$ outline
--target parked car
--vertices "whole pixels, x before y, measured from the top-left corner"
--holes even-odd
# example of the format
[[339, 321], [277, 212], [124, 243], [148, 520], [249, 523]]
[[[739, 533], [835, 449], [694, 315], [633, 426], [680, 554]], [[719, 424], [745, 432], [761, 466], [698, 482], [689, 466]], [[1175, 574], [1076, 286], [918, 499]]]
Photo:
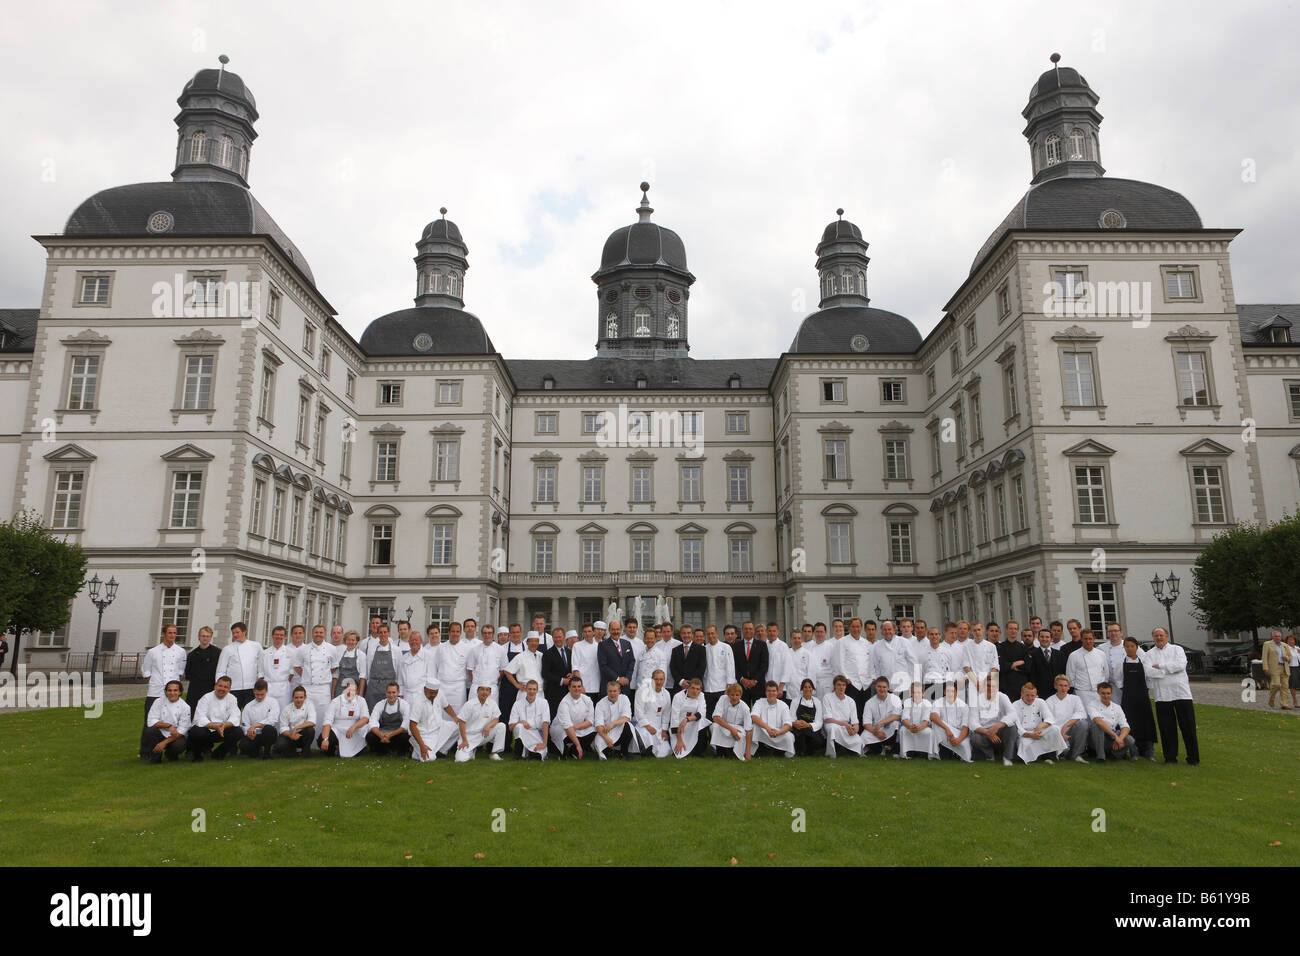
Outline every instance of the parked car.
[[1215, 650], [1211, 659], [1211, 665], [1217, 673], [1229, 673], [1250, 674], [1250, 662], [1254, 656], [1255, 645], [1253, 641], [1244, 641], [1225, 646]]
[[[1184, 651], [1187, 659], [1188, 673], [1196, 675], [1206, 673], [1207, 667], [1207, 654], [1202, 650], [1184, 647]], [[1142, 650], [1148, 651], [1155, 647], [1154, 642], [1148, 641], [1139, 645]]]

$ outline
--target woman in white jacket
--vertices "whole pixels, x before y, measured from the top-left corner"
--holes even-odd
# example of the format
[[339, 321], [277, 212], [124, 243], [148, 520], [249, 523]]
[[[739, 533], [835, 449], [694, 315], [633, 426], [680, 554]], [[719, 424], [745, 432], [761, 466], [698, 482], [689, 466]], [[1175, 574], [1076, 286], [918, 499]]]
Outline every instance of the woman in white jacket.
[[319, 744], [321, 752], [329, 756], [353, 757], [366, 749], [366, 728], [369, 723], [370, 712], [366, 700], [358, 691], [358, 683], [353, 677], [346, 677], [342, 683], [342, 692], [332, 700], [325, 717]]

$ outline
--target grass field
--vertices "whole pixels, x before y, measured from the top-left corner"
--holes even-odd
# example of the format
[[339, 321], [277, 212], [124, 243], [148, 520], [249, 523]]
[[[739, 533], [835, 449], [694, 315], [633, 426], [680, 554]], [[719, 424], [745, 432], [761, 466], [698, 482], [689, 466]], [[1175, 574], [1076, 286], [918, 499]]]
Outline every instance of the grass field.
[[[1207, 705], [1197, 710], [1203, 764], [1196, 768], [1149, 763], [1014, 766], [863, 759], [766, 759], [748, 765], [714, 759], [523, 763], [442, 761], [420, 767], [408, 759], [292, 760], [143, 764], [137, 756], [140, 701], [107, 703], [102, 718], [88, 721], [75, 709], [0, 715], [0, 860], [6, 865], [562, 865], [567, 864], [844, 865], [874, 863], [946, 865], [1295, 865], [1300, 862], [1300, 807], [1297, 803], [1300, 720]], [[1095, 808], [1105, 810], [1105, 833], [1093, 832]], [[193, 832], [194, 809], [206, 814], [206, 832]], [[794, 832], [795, 809], [806, 811], [806, 831]]]

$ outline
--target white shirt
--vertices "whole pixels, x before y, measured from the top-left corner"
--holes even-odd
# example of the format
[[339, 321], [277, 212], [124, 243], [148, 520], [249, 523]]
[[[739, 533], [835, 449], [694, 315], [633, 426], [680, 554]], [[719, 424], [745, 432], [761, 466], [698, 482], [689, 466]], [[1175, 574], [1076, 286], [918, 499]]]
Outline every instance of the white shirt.
[[814, 642], [803, 645], [809, 651], [811, 662], [809, 676], [814, 680], [814, 694], [820, 697], [833, 691], [833, 678], [835, 674], [834, 665], [836, 642], [828, 638], [820, 643]]
[[224, 698], [217, 699], [215, 691], [203, 695], [196, 707], [193, 720], [193, 726], [205, 727], [211, 723], [223, 724], [227, 723], [238, 724], [240, 719], [239, 708], [233, 692], [228, 692]]
[[776, 641], [767, 641], [768, 651], [768, 667], [765, 680], [775, 681], [780, 686], [789, 683], [791, 667], [791, 650], [788, 644], [779, 638]]
[[178, 733], [185, 735], [191, 727], [191, 715], [188, 703], [182, 697], [173, 704], [164, 697], [160, 697], [151, 707], [146, 722], [147, 727], [154, 727], [159, 723], [167, 723], [176, 729]]
[[967, 644], [967, 655], [972, 670], [979, 679], [985, 679], [991, 671], [998, 670], [999, 662], [995, 645], [987, 639], [976, 641], [972, 639]]
[[231, 680], [231, 691], [250, 690], [258, 677], [263, 676], [260, 666], [262, 646], [246, 639], [239, 642], [233, 641], [222, 649], [218, 660], [217, 677], [228, 676]]
[[504, 668], [507, 672], [513, 675], [520, 685], [526, 686], [529, 680], [536, 680], [540, 688], [542, 679], [541, 674], [541, 653], [524, 650], [515, 656]]
[[469, 649], [463, 637], [455, 644], [449, 641], [439, 645], [439, 652], [437, 656], [438, 681], [445, 686], [458, 686], [462, 689], [467, 681], [468, 664], [467, 659]]
[[401, 717], [400, 729], [408, 731], [410, 707], [405, 699], [398, 697], [395, 703], [390, 703], [386, 698], [376, 704], [370, 714], [369, 727], [373, 730], [381, 729], [380, 717], [384, 715], [391, 715], [398, 712]]
[[[587, 694], [581, 694], [576, 698], [570, 693], [561, 700], [556, 710], [553, 726], [562, 731], [566, 731], [570, 728], [589, 722], [594, 723], [594, 706]], [[581, 737], [593, 731], [593, 727], [588, 727], [579, 732]]]
[[580, 640], [574, 644], [570, 654], [573, 671], [580, 672], [584, 693], [591, 694], [600, 693], [602, 689], [600, 671], [598, 660], [598, 643]]
[[261, 654], [261, 667], [263, 675], [269, 683], [288, 683], [293, 672], [292, 647], [283, 643], [279, 648], [273, 646], [263, 650]]
[[896, 636], [889, 639], [879, 638], [873, 646], [871, 668], [877, 678], [884, 675], [889, 681], [891, 689], [900, 690], [910, 682], [910, 655], [905, 643]]
[[330, 645], [312, 643], [304, 645], [297, 665], [302, 667], [301, 683], [306, 686], [323, 686], [328, 688], [331, 682], [335, 661], [335, 656]]
[[[689, 691], [678, 694], [673, 700], [670, 717], [670, 729], [677, 729], [690, 713], [699, 714], [700, 718], [696, 725], [701, 730], [711, 723], [708, 719], [705, 699], [702, 693], [697, 697], [693, 698], [689, 697]], [[730, 646], [719, 642], [719, 646], [725, 646], [730, 654]]]
[[290, 731], [302, 724], [307, 723], [315, 725], [317, 716], [315, 707], [311, 700], [307, 698], [301, 708], [297, 707], [292, 704], [281, 709], [280, 714], [279, 728], [281, 733]]
[[1078, 693], [1086, 692], [1087, 696], [1095, 696], [1097, 684], [1108, 680], [1109, 674], [1109, 657], [1105, 650], [1095, 646], [1090, 652], [1081, 648], [1071, 654], [1066, 663], [1066, 675]]
[[671, 710], [671, 694], [665, 689], [656, 693], [651, 685], [637, 692], [635, 706], [635, 714], [638, 725], [660, 731], [666, 729]]
[[246, 732], [255, 724], [269, 725], [273, 728], [277, 726], [280, 708], [278, 702], [268, 694], [262, 701], [252, 700], [243, 709], [240, 720], [240, 726]]
[[1022, 698], [1013, 702], [1012, 709], [1013, 723], [1021, 734], [1034, 731], [1041, 723], [1056, 724], [1047, 706], [1041, 698], [1036, 698], [1032, 704], [1026, 704]]
[[508, 724], [514, 724], [523, 721], [528, 723], [537, 733], [541, 734], [544, 725], [549, 724], [551, 720], [551, 714], [549, 705], [540, 691], [533, 702], [529, 703], [525, 694], [518, 695], [513, 705]]
[[703, 690], [710, 693], [724, 692], [728, 684], [735, 683], [735, 658], [731, 646], [719, 640], [716, 644], [706, 644], [706, 671], [702, 683]]
[[1111, 730], [1117, 734], [1124, 728], [1130, 726], [1120, 705], [1112, 698], [1110, 705], [1106, 706], [1099, 705], [1095, 708], [1094, 719], [1099, 718], [1103, 720]]
[[1014, 723], [1014, 715], [1011, 701], [1005, 693], [999, 691], [994, 699], [990, 699], [985, 696], [980, 697], [975, 716], [978, 728], [989, 729], [999, 723], [1010, 725]]
[[149, 649], [141, 666], [141, 674], [149, 679], [146, 697], [162, 697], [167, 683], [172, 680], [180, 680], [183, 674], [187, 655], [185, 649], [175, 642], [170, 648], [161, 643]]
[[800, 695], [800, 688], [804, 679], [815, 679], [812, 674], [812, 655], [806, 645], [802, 645], [798, 650], [791, 648], [790, 653], [789, 670], [786, 682], [785, 695], [791, 701], [796, 700]]
[[[843, 699], [838, 698], [833, 692], [822, 697], [823, 707], [823, 720], [832, 719], [849, 723], [859, 723], [855, 701], [846, 694]], [[852, 640], [850, 637], [845, 640]]]
[[476, 649], [471, 652], [467, 667], [472, 673], [471, 682], [475, 687], [485, 682], [496, 688], [500, 679], [500, 673], [506, 663], [506, 654], [505, 647], [495, 643], [490, 645], [480, 642]]
[[342, 654], [336, 655], [334, 668], [337, 676], [341, 670], [342, 662], [349, 659], [355, 662], [355, 666], [360, 679], [368, 678], [368, 662], [365, 654], [359, 646], [350, 651], [345, 648]]
[[[666, 680], [665, 687], [670, 684], [670, 653], [665, 643], [657, 641], [652, 648], [644, 650], [636, 666], [634, 673], [634, 687], [639, 688], [651, 681], [655, 670], [663, 670]], [[691, 653], [704, 653], [702, 646]]]
[[854, 638], [849, 634], [844, 639], [836, 642], [834, 660], [837, 664], [837, 673], [845, 676], [855, 688], [862, 689], [868, 687], [876, 675], [871, 674], [871, 663], [873, 647], [864, 637]]
[[970, 707], [960, 697], [950, 702], [946, 697], [932, 704], [931, 713], [931, 719], [937, 716], [940, 721], [956, 736], [960, 734], [963, 727], [970, 728], [971, 722]]
[[436, 735], [443, 724], [445, 714], [440, 696], [431, 702], [422, 692], [420, 697], [412, 703], [409, 710], [407, 727], [409, 733], [411, 724], [415, 724], [425, 742], [426, 746], [431, 746], [433, 742], [429, 735]]
[[1122, 689], [1123, 673], [1123, 665], [1126, 655], [1123, 642], [1117, 645], [1107, 644], [1101, 647], [1106, 653], [1108, 661], [1109, 682], [1113, 684], [1117, 690]]
[[344, 694], [340, 694], [331, 701], [325, 718], [324, 723], [332, 728], [343, 727], [345, 731], [362, 718], [369, 719], [369, 709], [365, 698], [358, 694], [349, 702]]
[[955, 641], [950, 644], [942, 641], [938, 648], [931, 656], [930, 667], [932, 671], [936, 669], [936, 665], [944, 681], [954, 681], [957, 677], [965, 675], [965, 669], [968, 665], [968, 661], [965, 646], [961, 643]]
[[1164, 648], [1153, 647], [1147, 651], [1145, 660], [1147, 681], [1156, 702], [1166, 702], [1192, 698], [1186, 671], [1187, 665], [1185, 651], [1179, 646], [1169, 641]]
[[475, 733], [481, 738], [483, 730], [491, 720], [500, 719], [500, 710], [497, 702], [490, 697], [484, 702], [480, 703], [476, 696], [466, 702], [458, 714], [458, 718], [466, 724], [466, 734], [472, 745], [482, 740], [475, 741]]
[[722, 696], [716, 703], [712, 717], [714, 721], [723, 721], [743, 731], [752, 730], [750, 709], [743, 699], [733, 705], [728, 696]]
[[[900, 697], [890, 692], [883, 700], [878, 695], [874, 695], [864, 704], [863, 722], [876, 726], [886, 719], [893, 716], [901, 716], [902, 710], [902, 703]], [[888, 734], [893, 732], [896, 725], [892, 724], [887, 729]]]
[[625, 717], [630, 720], [632, 716], [631, 706], [627, 697], [620, 693], [617, 701], [611, 702], [608, 695], [602, 698], [595, 707], [595, 725], [607, 728], [613, 721]]
[[764, 698], [755, 702], [750, 718], [758, 718], [774, 731], [778, 731], [788, 724], [792, 724], [793, 720], [788, 704], [783, 700], [779, 698], [773, 703]]
[[423, 687], [428, 678], [436, 675], [437, 662], [435, 654], [429, 652], [427, 648], [422, 647], [418, 654], [413, 655], [409, 650], [403, 653], [401, 660], [401, 667], [398, 677], [402, 695], [409, 699], [423, 698]]
[[[1084, 701], [1078, 694], [1067, 694], [1063, 699], [1053, 694], [1041, 699], [1045, 704], [1050, 714], [1053, 724], [1059, 727], [1064, 727], [1065, 723], [1071, 720], [1079, 720], [1087, 723], [1089, 716]], [[1077, 656], [1080, 652], [1076, 652], [1072, 657]]]

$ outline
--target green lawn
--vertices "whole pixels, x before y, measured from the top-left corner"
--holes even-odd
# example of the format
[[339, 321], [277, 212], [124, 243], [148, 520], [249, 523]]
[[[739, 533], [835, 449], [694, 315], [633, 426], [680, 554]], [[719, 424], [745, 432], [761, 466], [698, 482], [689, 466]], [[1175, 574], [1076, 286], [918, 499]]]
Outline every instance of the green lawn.
[[[1197, 707], [1203, 763], [1199, 768], [1158, 764], [1020, 766], [870, 759], [766, 759], [748, 765], [712, 759], [529, 763], [476, 761], [418, 766], [408, 759], [226, 760], [148, 766], [137, 758], [140, 701], [108, 703], [100, 720], [85, 720], [77, 709], [0, 716], [0, 861], [7, 865], [469, 865], [666, 864], [821, 865], [873, 863], [949, 865], [1295, 865], [1300, 863], [1300, 811], [1296, 796], [1300, 721], [1270, 714], [1207, 706]], [[806, 832], [792, 832], [794, 808], [806, 811]], [[206, 832], [192, 832], [193, 809], [206, 812]], [[1094, 808], [1106, 812], [1106, 833], [1093, 832]], [[492, 830], [495, 809], [503, 810], [505, 833]]]

